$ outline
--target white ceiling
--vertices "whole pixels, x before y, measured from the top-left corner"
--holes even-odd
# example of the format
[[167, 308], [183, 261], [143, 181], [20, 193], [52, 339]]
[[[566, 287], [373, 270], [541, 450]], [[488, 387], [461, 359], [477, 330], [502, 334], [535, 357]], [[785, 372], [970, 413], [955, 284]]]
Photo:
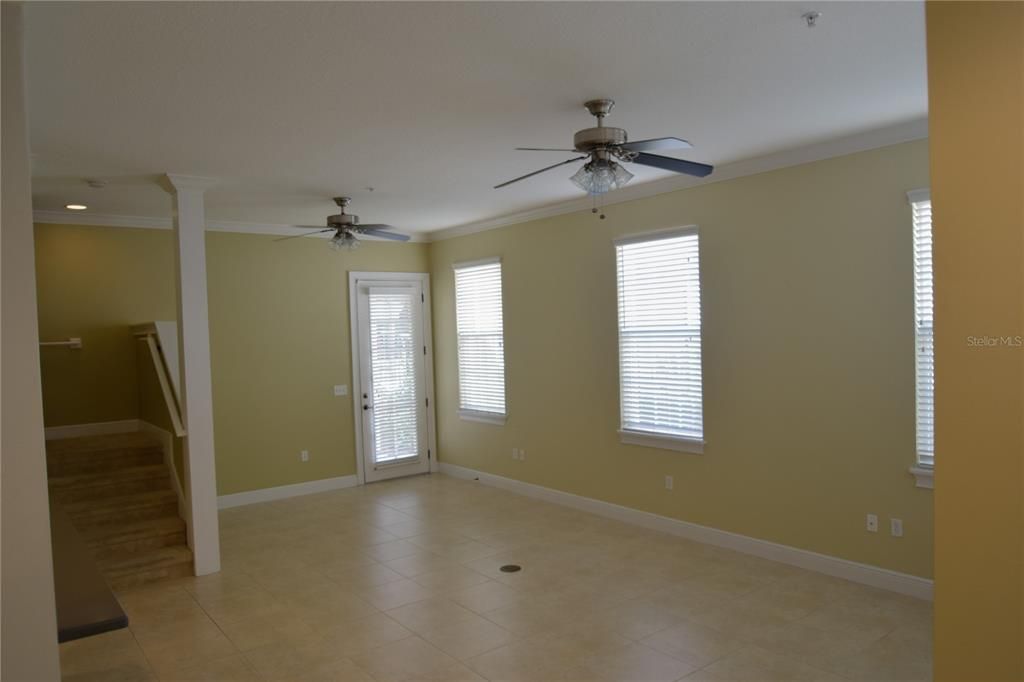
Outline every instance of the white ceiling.
[[[685, 137], [696, 145], [684, 158], [715, 164], [728, 163], [923, 118], [927, 107], [923, 7], [920, 2], [408, 3], [26, 3], [29, 112], [36, 210], [59, 210], [70, 201], [88, 203], [91, 213], [162, 217], [171, 215], [170, 199], [152, 180], [164, 171], [222, 178], [222, 183], [207, 195], [210, 220], [320, 225], [338, 193], [350, 194], [363, 222], [387, 222], [409, 231], [429, 231], [472, 223], [578, 197], [567, 167], [499, 191], [490, 188], [499, 182], [561, 160], [569, 155], [512, 151], [515, 146], [570, 147], [573, 131], [593, 124], [581, 103], [588, 98], [611, 96], [618, 103], [608, 123], [628, 129], [631, 139], [671, 135]], [[636, 184], [672, 175], [633, 166]], [[815, 29], [807, 29], [799, 16], [810, 8], [824, 13]], [[109, 181], [102, 191], [86, 187], [85, 177]]]

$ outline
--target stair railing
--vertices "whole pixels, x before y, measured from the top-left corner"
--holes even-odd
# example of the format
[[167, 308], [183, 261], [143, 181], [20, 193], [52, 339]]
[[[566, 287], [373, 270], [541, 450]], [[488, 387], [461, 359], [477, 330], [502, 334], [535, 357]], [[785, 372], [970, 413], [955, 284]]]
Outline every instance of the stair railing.
[[[154, 322], [136, 326], [133, 330], [135, 336], [145, 341], [149, 349], [150, 353], [174, 431], [175, 436], [183, 438], [186, 434], [177, 397], [177, 381], [173, 381], [168, 371], [168, 366], [177, 367], [177, 358], [172, 362], [165, 356], [164, 349], [166, 345], [172, 345], [176, 351], [176, 325], [172, 322]], [[174, 334], [174, 341], [170, 342], [170, 331]]]

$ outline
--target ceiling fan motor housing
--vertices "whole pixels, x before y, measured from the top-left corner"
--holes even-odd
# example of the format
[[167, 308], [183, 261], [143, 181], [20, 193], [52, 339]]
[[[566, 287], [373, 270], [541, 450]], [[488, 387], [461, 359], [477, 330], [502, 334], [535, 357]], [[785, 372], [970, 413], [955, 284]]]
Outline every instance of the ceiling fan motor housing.
[[337, 228], [352, 228], [358, 224], [358, 216], [351, 214], [342, 213], [328, 216], [327, 221], [328, 227]]
[[600, 126], [581, 130], [575, 133], [574, 138], [575, 149], [580, 152], [589, 153], [595, 150], [627, 143], [627, 135], [625, 129], [613, 127]]

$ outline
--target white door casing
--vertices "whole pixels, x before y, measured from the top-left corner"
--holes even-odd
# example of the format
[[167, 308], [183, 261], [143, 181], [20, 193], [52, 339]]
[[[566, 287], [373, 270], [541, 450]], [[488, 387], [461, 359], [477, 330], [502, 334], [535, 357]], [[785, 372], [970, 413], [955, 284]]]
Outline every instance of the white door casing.
[[353, 273], [349, 275], [351, 342], [353, 361], [353, 406], [358, 480], [361, 484], [396, 477], [437, 471], [430, 320], [429, 275], [422, 273]]

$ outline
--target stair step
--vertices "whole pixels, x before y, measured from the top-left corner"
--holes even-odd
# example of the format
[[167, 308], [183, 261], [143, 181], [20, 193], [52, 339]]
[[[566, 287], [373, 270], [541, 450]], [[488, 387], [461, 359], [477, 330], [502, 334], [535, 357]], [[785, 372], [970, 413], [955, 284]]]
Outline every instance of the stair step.
[[152, 434], [145, 432], [129, 432], [51, 440], [46, 441], [46, 448], [48, 455], [69, 455], [84, 454], [106, 450], [118, 450], [140, 448], [160, 447], [160, 443]]
[[127, 468], [160, 464], [163, 460], [162, 446], [154, 437], [148, 433], [134, 432], [47, 441], [47, 468], [50, 476], [59, 477], [121, 470]]
[[163, 463], [163, 454], [160, 447], [101, 450], [92, 452], [54, 455], [47, 455], [47, 470], [49, 476], [57, 477], [108, 472], [143, 466], [157, 465]]
[[98, 473], [84, 473], [50, 478], [49, 483], [50, 490], [63, 504], [91, 499], [113, 497], [131, 494], [171, 489], [170, 477], [166, 466], [160, 464], [125, 468], [120, 470]]
[[186, 544], [186, 526], [183, 520], [175, 515], [128, 523], [118, 523], [96, 526], [89, 529], [83, 534], [86, 542], [98, 559], [116, 557], [128, 552], [137, 552], [161, 547]]
[[79, 529], [88, 533], [90, 529], [98, 525], [126, 523], [177, 515], [177, 494], [171, 490], [163, 490], [102, 498], [82, 500], [65, 504], [65, 508], [75, 524]]
[[114, 589], [122, 590], [158, 580], [188, 576], [193, 574], [192, 553], [187, 547], [175, 546], [134, 554], [128, 557], [99, 560], [101, 569]]

